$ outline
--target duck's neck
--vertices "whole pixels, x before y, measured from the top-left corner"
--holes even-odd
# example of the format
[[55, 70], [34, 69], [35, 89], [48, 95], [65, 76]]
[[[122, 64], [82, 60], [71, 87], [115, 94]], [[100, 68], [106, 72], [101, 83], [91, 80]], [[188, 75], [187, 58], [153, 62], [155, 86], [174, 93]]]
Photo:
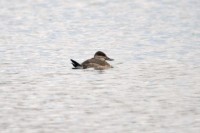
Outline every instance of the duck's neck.
[[104, 60], [106, 59], [101, 56], [95, 56], [94, 58], [102, 61], [106, 61]]

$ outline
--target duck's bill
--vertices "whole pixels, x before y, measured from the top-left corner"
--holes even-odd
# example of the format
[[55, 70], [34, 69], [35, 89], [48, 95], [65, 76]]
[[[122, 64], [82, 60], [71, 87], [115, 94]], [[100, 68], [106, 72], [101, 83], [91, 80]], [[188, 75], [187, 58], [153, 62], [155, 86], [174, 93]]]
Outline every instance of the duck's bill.
[[106, 60], [111, 61], [115, 60], [108, 57], [107, 58]]

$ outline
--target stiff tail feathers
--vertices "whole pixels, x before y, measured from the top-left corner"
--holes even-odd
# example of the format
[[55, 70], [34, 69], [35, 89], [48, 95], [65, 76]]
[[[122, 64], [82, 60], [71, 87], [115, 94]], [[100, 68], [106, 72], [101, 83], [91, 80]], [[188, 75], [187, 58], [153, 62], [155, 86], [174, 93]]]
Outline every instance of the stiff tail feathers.
[[71, 58], [72, 65], [75, 67], [72, 69], [81, 69], [82, 68], [81, 64], [80, 64], [74, 60], [72, 59]]

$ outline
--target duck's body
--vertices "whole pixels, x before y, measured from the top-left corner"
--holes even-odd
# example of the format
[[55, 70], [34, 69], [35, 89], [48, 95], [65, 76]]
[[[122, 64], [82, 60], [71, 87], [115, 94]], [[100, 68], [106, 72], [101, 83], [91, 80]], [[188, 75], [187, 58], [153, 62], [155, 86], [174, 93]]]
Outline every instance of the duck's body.
[[74, 69], [82, 69], [93, 68], [98, 70], [102, 70], [110, 68], [112, 68], [112, 66], [108, 63], [105, 61], [108, 60], [112, 61], [114, 59], [111, 59], [104, 54], [103, 52], [99, 51], [95, 53], [94, 58], [89, 59], [80, 64], [77, 62], [71, 59], [72, 63], [72, 64], [74, 67]]

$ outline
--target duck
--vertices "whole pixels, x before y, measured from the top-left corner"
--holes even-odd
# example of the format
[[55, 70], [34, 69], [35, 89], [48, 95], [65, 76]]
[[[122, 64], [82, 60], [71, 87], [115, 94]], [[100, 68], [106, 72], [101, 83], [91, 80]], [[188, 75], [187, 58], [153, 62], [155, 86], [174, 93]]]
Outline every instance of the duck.
[[114, 59], [109, 58], [105, 53], [101, 51], [97, 51], [94, 55], [94, 57], [90, 59], [88, 59], [81, 63], [81, 64], [76, 61], [72, 59], [71, 58], [71, 62], [74, 67], [74, 68], [71, 69], [81, 69], [94, 68], [96, 70], [102, 70], [112, 68], [114, 67], [112, 66], [107, 62], [106, 63], [107, 59], [109, 61], [113, 61]]

